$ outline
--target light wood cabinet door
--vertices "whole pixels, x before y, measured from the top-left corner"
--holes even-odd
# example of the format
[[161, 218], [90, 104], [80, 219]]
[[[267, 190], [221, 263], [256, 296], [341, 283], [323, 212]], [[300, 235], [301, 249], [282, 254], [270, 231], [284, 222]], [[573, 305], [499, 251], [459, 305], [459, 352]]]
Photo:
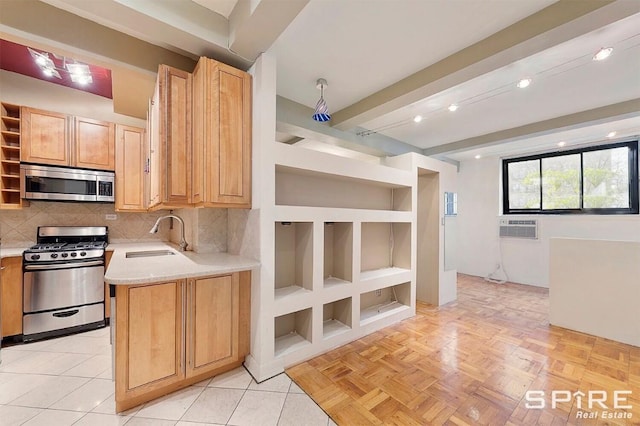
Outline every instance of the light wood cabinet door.
[[1, 316], [1, 337], [19, 335], [23, 333], [22, 320], [22, 304], [23, 296], [22, 273], [22, 257], [8, 257], [0, 260], [0, 266], [5, 269], [0, 270], [1, 278], [0, 296], [1, 300], [0, 312]]
[[115, 168], [115, 127], [114, 123], [84, 118], [75, 117], [74, 136], [74, 165], [78, 167], [113, 171]]
[[251, 208], [251, 78], [249, 74], [211, 59], [202, 57], [198, 63], [194, 72], [193, 127], [194, 140], [192, 201], [197, 204], [212, 207], [228, 207]]
[[69, 135], [70, 135], [69, 123], [70, 119], [67, 115], [25, 107], [21, 108], [21, 161], [54, 165], [69, 166], [71, 163]]
[[189, 281], [187, 292], [188, 296], [188, 313], [187, 328], [188, 332], [187, 351], [188, 360], [187, 367], [187, 377], [203, 373], [209, 370], [214, 370], [226, 364], [235, 362], [238, 358], [239, 292], [238, 273], [230, 275], [193, 279]]
[[185, 285], [184, 281], [169, 282], [139, 286], [118, 286], [116, 290], [117, 303], [116, 322], [116, 404], [125, 402], [135, 403], [136, 399], [153, 392], [160, 392], [164, 388], [178, 382], [184, 378], [183, 311], [183, 302]]
[[115, 211], [146, 211], [145, 204], [145, 181], [144, 164], [146, 160], [145, 147], [145, 130], [140, 128], [120, 125], [116, 125], [116, 159], [115, 182]]
[[149, 102], [149, 112], [147, 126], [148, 126], [147, 147], [148, 165], [147, 178], [148, 182], [147, 207], [151, 209], [158, 205], [161, 201], [160, 190], [162, 175], [164, 172], [160, 167], [160, 114], [159, 91], [159, 80], [156, 84], [153, 97]]
[[160, 64], [159, 75], [159, 99], [160, 105], [159, 120], [160, 181], [161, 202], [165, 208], [186, 207], [190, 206], [191, 182], [191, 105], [192, 77], [190, 73]]
[[[111, 302], [109, 286], [107, 282], [105, 282], [105, 300], [104, 304], [105, 308], [105, 318], [110, 318], [111, 308]], [[113, 254], [113, 251], [105, 251], [105, 272], [107, 271], [109, 264]]]

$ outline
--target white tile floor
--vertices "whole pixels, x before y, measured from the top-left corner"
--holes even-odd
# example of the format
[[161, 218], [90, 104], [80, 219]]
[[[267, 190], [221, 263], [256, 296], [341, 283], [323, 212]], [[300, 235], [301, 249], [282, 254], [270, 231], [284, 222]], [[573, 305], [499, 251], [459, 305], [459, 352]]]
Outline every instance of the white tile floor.
[[284, 373], [258, 385], [242, 367], [137, 407], [119, 415], [115, 415], [114, 384], [111, 379], [111, 347], [109, 343], [109, 327], [90, 332], [44, 341], [2, 348], [0, 370], [0, 426], [19, 425], [42, 425], [51, 426], [74, 425], [99, 426], [103, 425], [152, 426], [176, 425], [180, 426], [225, 425], [263, 425], [328, 426], [336, 424]]

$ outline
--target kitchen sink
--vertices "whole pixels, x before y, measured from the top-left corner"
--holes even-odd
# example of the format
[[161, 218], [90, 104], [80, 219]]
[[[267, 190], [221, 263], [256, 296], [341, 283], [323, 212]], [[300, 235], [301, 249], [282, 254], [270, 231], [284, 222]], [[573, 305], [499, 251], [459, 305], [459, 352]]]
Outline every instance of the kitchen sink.
[[140, 251], [126, 252], [125, 257], [128, 258], [153, 257], [160, 256], [173, 255], [177, 254], [171, 250], [150, 250], [148, 251]]

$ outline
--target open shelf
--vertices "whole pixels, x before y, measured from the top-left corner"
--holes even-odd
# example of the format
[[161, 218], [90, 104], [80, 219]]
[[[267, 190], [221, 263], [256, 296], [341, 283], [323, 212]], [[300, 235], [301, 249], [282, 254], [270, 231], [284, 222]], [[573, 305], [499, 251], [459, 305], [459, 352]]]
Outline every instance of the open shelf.
[[376, 290], [360, 294], [360, 325], [365, 325], [377, 320], [403, 311], [410, 308], [411, 302], [411, 286], [409, 282]]
[[352, 283], [353, 278], [353, 224], [348, 222], [324, 222], [324, 287], [328, 287]]
[[312, 290], [313, 276], [313, 222], [275, 222], [275, 296], [276, 300]]
[[276, 205], [323, 207], [396, 211], [411, 211], [411, 187], [395, 184], [341, 176], [319, 172], [315, 172], [277, 165], [276, 170]]
[[19, 208], [22, 204], [20, 197], [20, 150], [21, 146], [20, 131], [20, 107], [15, 105], [2, 102], [0, 105], [0, 207], [5, 208]]
[[312, 326], [312, 309], [308, 308], [303, 310], [276, 317], [274, 320], [275, 338], [275, 358], [300, 349], [311, 344]]
[[363, 222], [361, 234], [361, 280], [372, 279], [380, 276], [391, 275], [411, 269], [411, 223]]
[[352, 298], [350, 297], [329, 303], [323, 305], [323, 338], [327, 339], [351, 330], [352, 326]]

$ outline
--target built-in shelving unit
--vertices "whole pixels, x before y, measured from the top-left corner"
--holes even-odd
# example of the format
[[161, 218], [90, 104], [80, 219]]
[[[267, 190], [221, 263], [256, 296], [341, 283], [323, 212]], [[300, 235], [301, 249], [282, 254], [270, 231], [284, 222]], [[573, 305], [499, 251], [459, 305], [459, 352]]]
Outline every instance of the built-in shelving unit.
[[20, 151], [21, 147], [20, 124], [20, 107], [16, 105], [1, 102], [0, 107], [1, 126], [0, 137], [0, 208], [20, 208], [22, 204], [20, 196]]
[[384, 165], [368, 163], [277, 143], [273, 145], [274, 159], [274, 205], [267, 209], [271, 214], [275, 242], [272, 261], [272, 280], [269, 272], [265, 273], [261, 288], [266, 289], [270, 285], [274, 289], [271, 312], [274, 329], [273, 359], [265, 363], [288, 365], [358, 338], [371, 331], [410, 316], [415, 306], [410, 296], [415, 286], [415, 274], [412, 270], [412, 231], [415, 218], [412, 201], [415, 178], [409, 171]]

